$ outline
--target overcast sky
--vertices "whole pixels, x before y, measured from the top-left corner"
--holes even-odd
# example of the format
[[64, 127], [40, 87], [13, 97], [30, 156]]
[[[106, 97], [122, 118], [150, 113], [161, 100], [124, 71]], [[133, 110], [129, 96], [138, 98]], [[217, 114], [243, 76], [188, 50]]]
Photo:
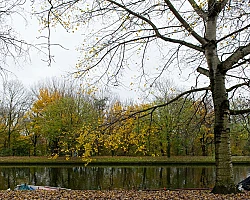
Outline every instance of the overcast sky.
[[[80, 52], [76, 48], [80, 46], [84, 39], [80, 31], [79, 32], [71, 33], [66, 32], [62, 27], [59, 26], [55, 29], [51, 29], [51, 43], [58, 44], [62, 45], [64, 48], [57, 46], [53, 46], [51, 49], [51, 54], [55, 57], [50, 67], [43, 59], [48, 59], [48, 56], [37, 50], [32, 48], [29, 53], [29, 57], [26, 62], [20, 61], [20, 65], [11, 61], [8, 62], [8, 70], [14, 73], [13, 75], [9, 74], [7, 79], [12, 79], [16, 78], [21, 81], [24, 85], [28, 87], [33, 85], [48, 78], [53, 77], [63, 78], [68, 77], [68, 74], [76, 69], [75, 66], [80, 56]], [[13, 17], [11, 26], [20, 34], [21, 38], [29, 43], [36, 44], [45, 43], [48, 41], [41, 37], [41, 33], [39, 31], [41, 27], [36, 17], [27, 15], [26, 17], [27, 21], [18, 16]], [[122, 88], [118, 88], [113, 92], [118, 93], [119, 98], [125, 99], [138, 98], [135, 92], [128, 89]], [[46, 35], [46, 31], [42, 31], [42, 35]], [[42, 49], [47, 53], [49, 52], [45, 49]]]
[[[81, 53], [75, 49], [83, 42], [84, 38], [80, 31], [79, 32], [71, 33], [66, 32], [62, 27], [58, 26], [57, 28], [51, 30], [51, 42], [57, 44], [61, 44], [64, 48], [59, 47], [61, 46], [54, 46], [51, 50], [52, 55], [54, 56], [54, 61], [50, 67], [47, 63], [41, 60], [49, 58], [48, 57], [34, 49], [31, 49], [30, 54], [30, 61], [21, 63], [21, 66], [15, 65], [14, 63], [10, 63], [10, 67], [9, 70], [13, 72], [18, 79], [26, 86], [32, 85], [47, 78], [52, 77], [65, 77], [68, 73], [73, 71]], [[28, 42], [35, 44], [44, 43], [48, 42], [44, 38], [40, 38], [41, 34], [39, 30], [41, 27], [36, 17], [26, 16], [27, 22], [19, 17], [14, 17], [12, 22], [14, 27], [20, 34], [22, 38]], [[129, 99], [133, 98], [137, 99], [139, 94], [138, 90], [131, 90], [129, 85], [131, 74], [126, 74], [127, 78], [128, 78], [127, 82], [128, 88], [118, 88], [114, 91], [123, 99]], [[169, 78], [174, 80], [176, 75], [172, 74]], [[46, 30], [42, 35], [46, 34]], [[191, 84], [187, 82], [185, 84]]]
[[[52, 48], [52, 53], [54, 56], [54, 61], [50, 67], [47, 63], [41, 59], [49, 58], [44, 54], [31, 47], [29, 54], [30, 61], [22, 62], [20, 66], [11, 63], [10, 69], [14, 72], [16, 76], [26, 84], [31, 84], [39, 80], [49, 77], [57, 76], [59, 77], [65, 74], [73, 69], [80, 53], [76, 51], [77, 43], [79, 43], [75, 38], [77, 34], [70, 34], [58, 27], [57, 29], [52, 30], [52, 36], [51, 38], [54, 43], [62, 44], [67, 50], [60, 47], [56, 46]], [[33, 44], [46, 43], [46, 40], [43, 38], [38, 38], [42, 35], [39, 31], [40, 28], [38, 20], [34, 17], [28, 16], [27, 19], [27, 24], [24, 19], [18, 18], [13, 18], [13, 25], [15, 29], [25, 41]], [[42, 49], [47, 53], [48, 53], [46, 49]]]

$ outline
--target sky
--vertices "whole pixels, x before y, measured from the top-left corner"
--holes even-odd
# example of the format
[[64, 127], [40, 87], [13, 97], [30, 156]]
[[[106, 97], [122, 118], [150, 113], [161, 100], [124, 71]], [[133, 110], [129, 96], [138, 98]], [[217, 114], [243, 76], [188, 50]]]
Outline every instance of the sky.
[[[76, 34], [72, 34], [68, 33], [64, 30], [59, 27], [57, 29], [53, 29], [51, 39], [53, 43], [63, 44], [64, 48], [55, 45], [52, 49], [51, 53], [54, 57], [54, 61], [50, 64], [52, 65], [48, 67], [48, 63], [44, 61], [48, 58], [48, 56], [34, 48], [30, 48], [28, 59], [27, 57], [27, 62], [22, 62], [19, 66], [14, 63], [10, 66], [10, 71], [12, 71], [25, 85], [34, 84], [36, 81], [50, 77], [60, 77], [64, 76], [73, 69], [77, 61], [79, 54], [76, 49], [79, 42], [76, 38]], [[40, 38], [41, 34], [39, 31], [41, 28], [38, 21], [34, 16], [30, 19], [30, 15], [26, 23], [23, 19], [19, 19], [15, 18], [13, 21], [13, 25], [22, 38], [29, 43], [36, 44], [45, 43], [47, 42], [44, 38]], [[45, 53], [49, 53], [43, 44], [44, 49], [42, 49]]]
[[[78, 60], [81, 55], [77, 48], [81, 45], [84, 40], [84, 37], [79, 30], [74, 33], [69, 33], [60, 26], [57, 26], [55, 29], [51, 29], [51, 42], [55, 44], [61, 44], [64, 48], [57, 46], [53, 46], [51, 49], [51, 53], [54, 57], [54, 61], [50, 65], [41, 59], [47, 59], [48, 57], [34, 48], [30, 50], [29, 55], [29, 59], [27, 59], [27, 62], [21, 62], [20, 66], [12, 62], [9, 63], [8, 70], [15, 74], [15, 76], [11, 76], [18, 79], [26, 86], [29, 87], [42, 81], [52, 77], [56, 77], [60, 78], [67, 77], [68, 73], [75, 71], [75, 66]], [[18, 16], [14, 16], [11, 24], [24, 40], [28, 42], [33, 44], [46, 43], [47, 41], [41, 37], [41, 33], [39, 31], [41, 27], [36, 17], [27, 15], [26, 17], [26, 21]], [[128, 73], [126, 78], [124, 82], [126, 82], [128, 86], [127, 88], [122, 87], [118, 87], [112, 90], [122, 99], [128, 100], [129, 99], [137, 99], [141, 97], [139, 90], [133, 88], [132, 90], [129, 84], [130, 80], [133, 75]], [[170, 74], [169, 78], [175, 80], [176, 74]], [[186, 80], [185, 85], [192, 85], [192, 81], [191, 83]], [[43, 31], [42, 34], [46, 36], [46, 31]], [[42, 49], [46, 52], [48, 50]], [[178, 78], [176, 82], [179, 82]]]
[[[77, 49], [82, 43], [84, 39], [80, 31], [74, 33], [70, 33], [65, 30], [60, 26], [55, 29], [51, 29], [51, 43], [58, 44], [62, 45], [63, 47], [56, 45], [51, 47], [51, 53], [54, 58], [50, 66], [44, 60], [48, 59], [48, 56], [34, 48], [30, 49], [28, 57], [26, 57], [24, 62], [21, 58], [18, 65], [11, 60], [9, 60], [7, 69], [12, 73], [8, 73], [8, 79], [17, 79], [21, 81], [27, 88], [31, 87], [35, 84], [37, 84], [53, 77], [64, 78], [69, 78], [69, 73], [71, 73], [76, 69], [75, 67], [79, 58], [81, 55]], [[47, 35], [47, 31], [40, 32], [41, 27], [36, 17], [27, 15], [25, 20], [18, 16], [14, 16], [11, 22], [11, 25], [20, 36], [23, 39], [27, 42], [32, 44], [36, 44], [45, 43], [46, 45], [47, 40], [41, 37], [41, 35]], [[127, 88], [117, 88], [112, 90], [118, 96], [122, 99], [126, 100], [134, 98], [138, 99], [139, 97], [137, 92]], [[42, 50], [47, 53], [48, 53], [47, 49], [43, 48]]]

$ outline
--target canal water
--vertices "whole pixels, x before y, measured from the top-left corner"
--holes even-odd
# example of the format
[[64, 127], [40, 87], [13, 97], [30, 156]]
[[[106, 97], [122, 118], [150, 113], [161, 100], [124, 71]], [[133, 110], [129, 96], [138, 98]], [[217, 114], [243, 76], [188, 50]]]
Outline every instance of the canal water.
[[[5, 190], [9, 188], [13, 189], [16, 185], [24, 183], [38, 185], [44, 185], [69, 188], [72, 189], [82, 190], [131, 189], [160, 189], [167, 188], [165, 189], [194, 188], [212, 188], [215, 181], [215, 166], [174, 166], [169, 166], [103, 166], [43, 166], [25, 167], [21, 166], [15, 167], [0, 167], [0, 190]], [[234, 173], [235, 183], [237, 183], [250, 175], [250, 166], [234, 166]]]

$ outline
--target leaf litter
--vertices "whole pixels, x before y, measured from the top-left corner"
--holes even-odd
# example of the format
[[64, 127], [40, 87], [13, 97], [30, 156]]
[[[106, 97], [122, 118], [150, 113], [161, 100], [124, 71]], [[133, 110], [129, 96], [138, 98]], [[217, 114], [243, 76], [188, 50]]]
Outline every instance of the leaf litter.
[[0, 199], [31, 200], [45, 200], [43, 199], [50, 200], [71, 200], [75, 199], [79, 200], [84, 199], [125, 199], [123, 200], [130, 199], [134, 199], [139, 200], [141, 199], [146, 200], [161, 199], [176, 200], [180, 199], [187, 200], [243, 200], [250, 199], [250, 192], [245, 192], [237, 194], [231, 194], [225, 195], [213, 194], [208, 190], [180, 190], [176, 191], [166, 190], [156, 190], [152, 191], [152, 190], [147, 191], [141, 190], [72, 190], [68, 191], [64, 190], [51, 191], [39, 190], [34, 191], [0, 191]]

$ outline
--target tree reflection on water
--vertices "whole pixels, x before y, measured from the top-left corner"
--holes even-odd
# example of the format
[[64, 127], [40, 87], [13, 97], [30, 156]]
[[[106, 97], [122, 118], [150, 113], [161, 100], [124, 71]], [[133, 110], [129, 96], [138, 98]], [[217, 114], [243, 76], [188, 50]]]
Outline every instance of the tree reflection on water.
[[[18, 184], [25, 183], [37, 185], [46, 185], [80, 190], [123, 189], [160, 189], [167, 188], [165, 189], [188, 188], [212, 188], [215, 180], [215, 168], [212, 166], [174, 166], [169, 166], [90, 166], [85, 167], [81, 166], [64, 166], [52, 167], [48, 166], [28, 167], [0, 167], [0, 189], [5, 190], [9, 188], [13, 189]], [[249, 175], [249, 168], [246, 166], [236, 166], [234, 171], [235, 173], [235, 184]]]

